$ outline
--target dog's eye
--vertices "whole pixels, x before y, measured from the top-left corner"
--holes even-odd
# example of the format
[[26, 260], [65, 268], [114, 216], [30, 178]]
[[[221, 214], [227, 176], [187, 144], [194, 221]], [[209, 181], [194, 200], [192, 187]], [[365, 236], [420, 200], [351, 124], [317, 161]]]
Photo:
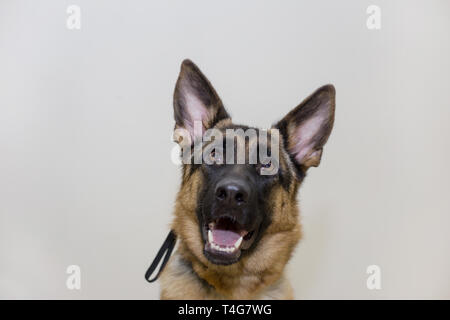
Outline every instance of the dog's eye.
[[260, 175], [261, 173], [261, 171], [264, 167], [264, 169], [268, 169], [271, 168], [272, 164], [272, 161], [270, 161], [266, 163], [260, 163], [258, 166], [258, 171]]
[[272, 163], [270, 160], [269, 162], [265, 164], [261, 164], [261, 167], [264, 168], [270, 168], [272, 164]]
[[212, 163], [217, 164], [222, 164], [222, 161], [220, 153], [216, 152], [216, 151], [217, 150], [213, 149], [210, 154], [210, 159]]

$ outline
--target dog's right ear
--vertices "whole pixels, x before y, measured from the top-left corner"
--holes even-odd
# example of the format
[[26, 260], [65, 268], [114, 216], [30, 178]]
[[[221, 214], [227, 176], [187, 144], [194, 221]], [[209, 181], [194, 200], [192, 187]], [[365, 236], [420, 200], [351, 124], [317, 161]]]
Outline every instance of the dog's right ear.
[[201, 72], [197, 66], [191, 60], [183, 60], [180, 72], [176, 85], [174, 95], [174, 116], [176, 124], [174, 129], [184, 129], [189, 133], [191, 145], [197, 139], [201, 138], [206, 130], [212, 127], [219, 121], [229, 117], [223, 105], [221, 100], [208, 80]]

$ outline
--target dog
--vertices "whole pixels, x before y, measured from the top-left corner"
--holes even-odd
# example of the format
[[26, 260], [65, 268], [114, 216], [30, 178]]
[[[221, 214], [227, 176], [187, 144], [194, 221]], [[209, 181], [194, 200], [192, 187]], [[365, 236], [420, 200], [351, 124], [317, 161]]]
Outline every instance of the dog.
[[[262, 133], [261, 129], [234, 124], [215, 90], [209, 81], [192, 61], [184, 59], [175, 88], [173, 104], [176, 132], [181, 130], [184, 134], [175, 135], [175, 140], [183, 150], [191, 151], [198, 147], [197, 141], [202, 139], [210, 128], [223, 135], [220, 139], [215, 138], [216, 148], [205, 152], [211, 141], [204, 143], [199, 147], [211, 162], [194, 163], [192, 153], [185, 157], [182, 166], [182, 182], [176, 199], [172, 229], [180, 241], [178, 247], [161, 274], [161, 299], [293, 299], [293, 290], [284, 273], [285, 267], [302, 235], [297, 200], [297, 192], [309, 168], [319, 166], [323, 149], [332, 130], [335, 110], [335, 87], [329, 84], [318, 89], [264, 133], [272, 138], [278, 132], [278, 143], [272, 143], [267, 139], [263, 144], [273, 154], [278, 153], [278, 159], [264, 162], [258, 158], [257, 162], [224, 163], [224, 154], [233, 154], [234, 148], [225, 143], [230, 131], [251, 129], [255, 132]], [[241, 138], [247, 152], [252, 145], [260, 143], [261, 136]], [[261, 175], [262, 170], [275, 166], [272, 162], [276, 162], [276, 173]], [[223, 146], [222, 154], [217, 153], [218, 145]]]

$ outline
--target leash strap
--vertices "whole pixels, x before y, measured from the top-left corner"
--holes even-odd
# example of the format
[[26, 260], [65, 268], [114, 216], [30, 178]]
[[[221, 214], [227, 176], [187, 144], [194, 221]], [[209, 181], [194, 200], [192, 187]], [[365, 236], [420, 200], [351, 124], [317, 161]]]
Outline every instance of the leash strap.
[[[169, 260], [171, 254], [176, 243], [176, 237], [175, 233], [171, 230], [165, 240], [162, 246], [159, 250], [155, 258], [148, 269], [145, 274], [145, 279], [151, 283], [157, 280], [160, 274]], [[158, 272], [154, 278], [150, 279], [151, 276], [157, 267], [164, 255], [164, 259], [162, 263]]]

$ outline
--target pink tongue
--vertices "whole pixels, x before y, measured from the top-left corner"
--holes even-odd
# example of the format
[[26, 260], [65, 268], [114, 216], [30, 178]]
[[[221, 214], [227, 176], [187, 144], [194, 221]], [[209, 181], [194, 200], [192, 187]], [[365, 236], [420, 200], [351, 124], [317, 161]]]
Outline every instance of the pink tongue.
[[214, 229], [216, 230], [212, 230], [213, 237], [214, 243], [215, 243], [222, 246], [229, 246], [227, 247], [233, 246], [240, 237], [240, 234], [237, 233], [229, 230]]

